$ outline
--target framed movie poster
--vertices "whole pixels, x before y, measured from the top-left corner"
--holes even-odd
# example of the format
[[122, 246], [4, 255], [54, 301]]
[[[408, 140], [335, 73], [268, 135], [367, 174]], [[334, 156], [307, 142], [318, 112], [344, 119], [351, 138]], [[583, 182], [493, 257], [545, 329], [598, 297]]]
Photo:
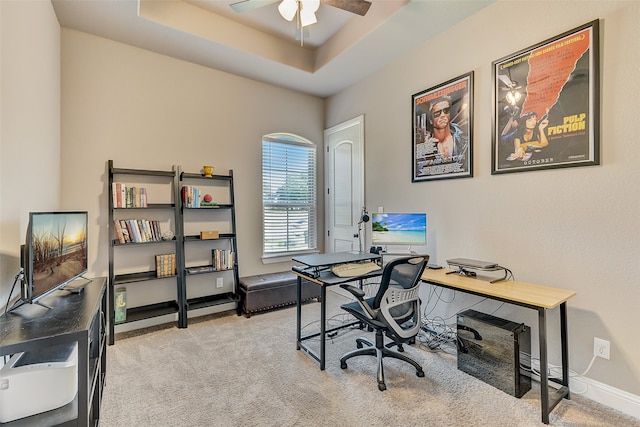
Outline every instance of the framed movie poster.
[[443, 179], [467, 177], [472, 177], [472, 167], [473, 95], [473, 72], [466, 74], [434, 87], [412, 95], [412, 116], [413, 128], [412, 151], [412, 182], [416, 182]]
[[597, 20], [492, 63], [493, 91], [492, 174], [567, 167], [599, 165], [599, 39], [598, 22]]

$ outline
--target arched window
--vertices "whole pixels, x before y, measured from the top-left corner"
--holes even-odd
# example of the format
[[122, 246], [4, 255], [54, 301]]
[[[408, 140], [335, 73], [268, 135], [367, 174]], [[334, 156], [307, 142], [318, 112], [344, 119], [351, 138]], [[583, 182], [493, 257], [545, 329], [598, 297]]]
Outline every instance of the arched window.
[[263, 223], [263, 258], [270, 258], [317, 250], [317, 205], [316, 182], [316, 164], [317, 152], [316, 145], [308, 140], [295, 135], [279, 133], [265, 136], [262, 141]]

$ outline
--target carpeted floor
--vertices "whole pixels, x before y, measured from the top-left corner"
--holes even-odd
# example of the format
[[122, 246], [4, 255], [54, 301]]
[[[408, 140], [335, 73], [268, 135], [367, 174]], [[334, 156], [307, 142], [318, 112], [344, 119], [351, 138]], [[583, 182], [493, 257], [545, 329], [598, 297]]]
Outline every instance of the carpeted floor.
[[[542, 426], [537, 382], [523, 398], [518, 399], [458, 370], [455, 355], [440, 351], [429, 351], [416, 346], [406, 347], [406, 354], [422, 363], [425, 378], [416, 377], [414, 368], [405, 363], [391, 359], [385, 359], [386, 392], [380, 392], [377, 387], [375, 359], [368, 356], [349, 360], [348, 369], [342, 370], [339, 365], [339, 356], [355, 348], [355, 338], [368, 333], [358, 330], [344, 331], [327, 343], [327, 368], [321, 372], [317, 363], [295, 345], [295, 306], [246, 318], [229, 313], [190, 320], [189, 327], [183, 330], [169, 325], [117, 335], [115, 345], [107, 349], [107, 372], [100, 422], [101, 427], [148, 426], [379, 426], [400, 425], [423, 426]], [[561, 402], [550, 415], [552, 426], [640, 426], [639, 420], [574, 394], [571, 399]], [[319, 303], [310, 303], [303, 306], [303, 325], [309, 325], [305, 332], [318, 327]], [[333, 311], [338, 314], [342, 296], [329, 292], [328, 298]]]

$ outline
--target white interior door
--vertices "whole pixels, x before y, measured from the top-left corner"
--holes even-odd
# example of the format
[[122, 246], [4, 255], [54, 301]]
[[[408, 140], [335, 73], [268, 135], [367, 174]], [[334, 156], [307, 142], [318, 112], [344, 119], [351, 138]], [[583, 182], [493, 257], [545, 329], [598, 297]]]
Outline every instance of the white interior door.
[[337, 252], [359, 250], [360, 239], [365, 246], [365, 224], [362, 224], [362, 233], [358, 239], [358, 223], [365, 205], [364, 196], [364, 116], [360, 116], [324, 131], [325, 155], [326, 235], [325, 252]]

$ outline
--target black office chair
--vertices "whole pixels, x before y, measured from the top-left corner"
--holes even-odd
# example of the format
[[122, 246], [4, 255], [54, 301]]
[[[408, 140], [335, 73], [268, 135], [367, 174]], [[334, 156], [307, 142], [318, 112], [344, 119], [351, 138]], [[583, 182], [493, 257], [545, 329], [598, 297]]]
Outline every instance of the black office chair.
[[394, 259], [385, 265], [383, 272], [380, 286], [375, 296], [367, 299], [363, 290], [355, 286], [344, 284], [340, 286], [352, 294], [358, 299], [341, 307], [369, 327], [375, 330], [375, 345], [370, 341], [364, 338], [356, 339], [357, 349], [345, 354], [340, 360], [341, 369], [347, 369], [346, 361], [353, 357], [363, 355], [376, 356], [378, 364], [377, 380], [380, 391], [386, 390], [383, 367], [383, 357], [391, 357], [405, 361], [414, 366], [418, 377], [425, 377], [421, 366], [414, 360], [389, 348], [384, 345], [384, 335], [392, 339], [392, 344], [396, 344], [402, 352], [402, 344], [413, 340], [421, 328], [419, 289], [421, 276], [430, 256], [424, 255]]

